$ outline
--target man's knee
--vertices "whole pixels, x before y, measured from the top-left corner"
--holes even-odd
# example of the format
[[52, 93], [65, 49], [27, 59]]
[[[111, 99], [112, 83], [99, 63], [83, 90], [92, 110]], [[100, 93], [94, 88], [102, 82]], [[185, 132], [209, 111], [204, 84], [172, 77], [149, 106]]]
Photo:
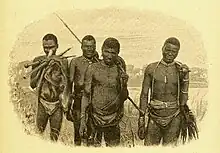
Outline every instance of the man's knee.
[[79, 122], [81, 118], [81, 111], [77, 109], [75, 109], [72, 111], [73, 119], [74, 117], [74, 122]]
[[177, 117], [173, 119], [166, 130], [164, 130], [164, 132], [163, 145], [167, 145], [171, 144], [172, 145], [176, 145], [177, 143], [180, 132], [180, 120], [181, 122], [180, 116], [177, 116]]
[[45, 127], [41, 126], [37, 124], [37, 132], [38, 134], [42, 134], [45, 130]]
[[51, 115], [49, 121], [50, 119], [50, 126], [52, 130], [53, 128], [56, 129], [60, 130], [62, 124], [63, 114], [62, 109], [61, 108], [57, 108], [57, 110]]
[[156, 122], [152, 121], [154, 120], [150, 118], [148, 122], [148, 125], [146, 129], [146, 133], [144, 143], [144, 145], [148, 146], [155, 145], [159, 145], [162, 137], [161, 134], [161, 130], [159, 126], [158, 126]]
[[38, 113], [37, 116], [36, 121], [36, 125], [39, 133], [43, 133], [46, 127], [48, 120], [48, 116], [46, 114], [42, 114]]
[[113, 126], [115, 127], [111, 127], [107, 129], [104, 133], [104, 138], [106, 142], [106, 146], [109, 147], [114, 147], [119, 145], [120, 143], [120, 127], [118, 126]]
[[81, 136], [79, 132], [80, 126], [80, 121], [76, 121], [75, 119], [74, 124], [74, 143], [76, 146], [80, 146], [81, 144]]

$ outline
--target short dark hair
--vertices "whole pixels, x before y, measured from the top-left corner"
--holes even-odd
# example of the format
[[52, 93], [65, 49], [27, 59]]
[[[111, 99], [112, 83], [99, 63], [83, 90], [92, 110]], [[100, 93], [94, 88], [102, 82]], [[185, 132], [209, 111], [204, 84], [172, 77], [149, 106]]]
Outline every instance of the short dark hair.
[[102, 50], [105, 48], [112, 48], [116, 50], [118, 54], [120, 51], [120, 45], [119, 41], [115, 38], [110, 37], [108, 38], [104, 41], [104, 42], [102, 46]]
[[169, 43], [173, 45], [178, 46], [180, 49], [180, 42], [177, 38], [173, 37], [169, 37], [168, 40], [167, 38], [164, 44], [165, 46], [168, 42]]
[[96, 43], [96, 42], [95, 38], [91, 35], [87, 35], [83, 37], [82, 42], [85, 40], [89, 41], [93, 41], [92, 40]]
[[45, 41], [49, 40], [53, 40], [56, 44], [58, 44], [58, 40], [56, 36], [54, 34], [48, 33], [50, 34], [46, 34], [43, 38], [43, 40], [47, 40]]

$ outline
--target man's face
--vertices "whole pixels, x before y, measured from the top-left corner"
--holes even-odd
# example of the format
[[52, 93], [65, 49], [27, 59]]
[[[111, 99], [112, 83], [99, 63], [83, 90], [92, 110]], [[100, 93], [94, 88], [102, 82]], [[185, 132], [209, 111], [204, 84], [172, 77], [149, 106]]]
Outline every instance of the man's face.
[[179, 47], [175, 45], [168, 43], [166, 43], [162, 49], [163, 60], [167, 63], [172, 63], [177, 56], [179, 51]]
[[83, 52], [83, 56], [85, 56], [86, 58], [90, 58], [89, 59], [93, 57], [96, 49], [96, 45], [94, 40], [84, 40], [82, 43], [82, 47], [81, 48]]
[[111, 48], [103, 48], [102, 53], [103, 59], [105, 63], [105, 64], [110, 65], [112, 65], [116, 59], [118, 55], [118, 53], [115, 49]]
[[46, 55], [48, 55], [50, 52], [50, 56], [51, 54], [54, 55], [56, 54], [56, 49], [57, 51], [58, 45], [53, 41], [55, 40], [43, 40], [43, 48]]

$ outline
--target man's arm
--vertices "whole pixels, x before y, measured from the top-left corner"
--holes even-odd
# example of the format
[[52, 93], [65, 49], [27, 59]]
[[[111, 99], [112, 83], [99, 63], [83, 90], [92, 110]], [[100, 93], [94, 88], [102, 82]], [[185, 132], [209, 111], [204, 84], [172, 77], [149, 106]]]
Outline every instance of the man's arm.
[[180, 100], [179, 98], [180, 102], [180, 105], [183, 106], [186, 104], [187, 104], [188, 98], [189, 81], [189, 69], [187, 65], [183, 64], [182, 66], [182, 70], [181, 74], [182, 72], [180, 83]]
[[129, 92], [127, 86], [129, 85], [127, 85], [129, 77], [127, 73], [126, 72], [126, 64], [123, 58], [119, 56], [118, 57], [119, 62], [118, 64], [120, 65], [124, 72], [121, 73], [121, 80], [122, 78], [121, 82], [122, 80], [121, 84], [122, 82], [121, 88], [122, 86], [121, 98], [120, 98], [123, 103], [126, 99], [127, 101], [128, 95], [129, 97]]
[[[142, 84], [142, 88], [140, 98], [140, 109], [144, 112], [146, 112], [148, 100], [149, 94], [149, 90], [151, 87], [151, 68], [149, 64], [148, 66], [145, 70], [144, 77]], [[142, 114], [139, 115], [142, 116]]]
[[149, 66], [145, 69], [144, 78], [142, 84], [142, 88], [140, 98], [140, 108], [144, 113], [144, 114], [140, 113], [139, 112], [138, 128], [139, 126], [138, 131], [138, 135], [141, 140], [143, 140], [145, 137], [145, 115], [144, 115], [145, 113], [147, 108], [148, 102], [149, 90], [151, 87], [151, 65], [147, 65]]
[[84, 135], [87, 131], [87, 127], [86, 125], [88, 117], [87, 111], [90, 103], [91, 103], [90, 98], [91, 100], [91, 88], [93, 72], [92, 65], [89, 65], [85, 74], [84, 83], [84, 90], [82, 99], [81, 108], [81, 119], [80, 132], [81, 136], [85, 136]]
[[81, 110], [81, 115], [84, 116], [86, 115], [86, 111], [88, 106], [89, 106], [91, 95], [91, 88], [92, 82], [93, 70], [92, 65], [89, 65], [85, 74], [84, 83], [84, 90], [82, 99]]

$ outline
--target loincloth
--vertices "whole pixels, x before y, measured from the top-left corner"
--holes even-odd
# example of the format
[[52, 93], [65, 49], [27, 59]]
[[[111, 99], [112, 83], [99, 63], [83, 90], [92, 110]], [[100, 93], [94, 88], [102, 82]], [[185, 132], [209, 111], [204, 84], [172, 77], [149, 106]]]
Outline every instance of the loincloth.
[[96, 126], [101, 127], [105, 127], [114, 126], [118, 124], [123, 116], [123, 110], [116, 110], [113, 112], [109, 113], [108, 111], [104, 111], [98, 108], [93, 107], [91, 116], [93, 121]]
[[39, 101], [44, 107], [45, 110], [47, 114], [52, 115], [56, 110], [56, 109], [60, 107], [60, 101], [59, 100], [54, 102], [49, 102], [41, 98], [40, 97]]
[[[172, 120], [174, 118], [178, 116], [180, 112], [180, 110], [177, 102], [176, 101], [172, 102], [164, 102], [157, 100], [151, 100], [150, 105], [150, 109], [149, 116], [158, 124], [162, 127], [166, 127]], [[178, 108], [173, 114], [166, 116], [160, 116], [159, 114], [155, 113], [154, 109], [155, 110], [162, 109], [172, 109], [174, 108]]]

